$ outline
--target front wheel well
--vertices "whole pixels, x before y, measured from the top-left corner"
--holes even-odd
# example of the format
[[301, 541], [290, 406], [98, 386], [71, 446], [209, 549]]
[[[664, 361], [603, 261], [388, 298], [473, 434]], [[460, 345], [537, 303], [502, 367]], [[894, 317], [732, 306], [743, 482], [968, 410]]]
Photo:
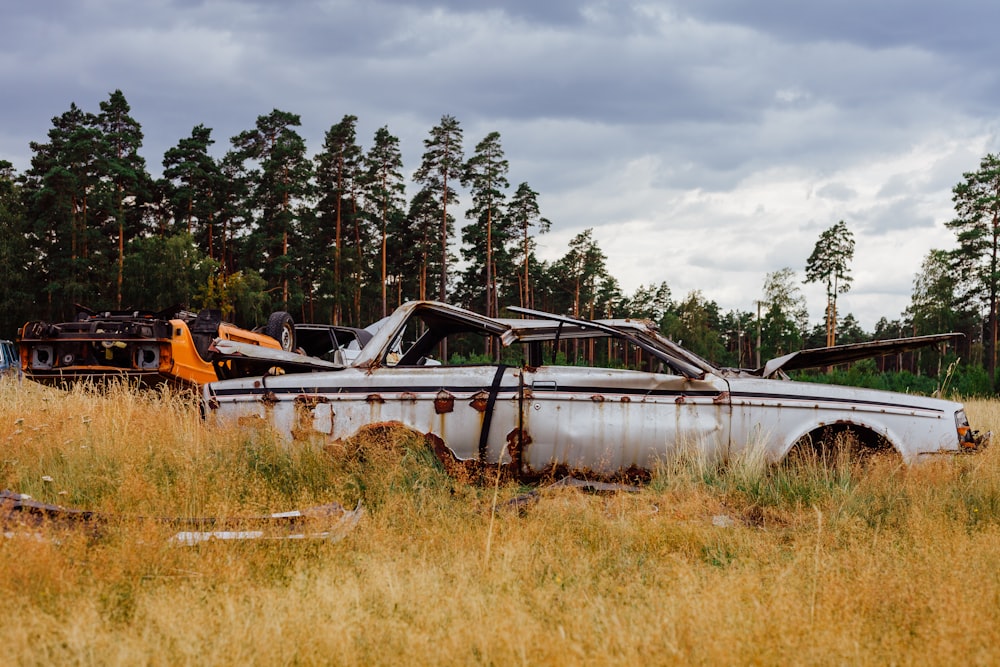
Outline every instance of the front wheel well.
[[867, 426], [846, 422], [838, 422], [818, 426], [797, 439], [790, 448], [786, 458], [806, 455], [827, 462], [833, 462], [847, 458], [853, 462], [862, 462], [874, 456], [883, 455], [900, 455], [898, 449], [887, 437]]

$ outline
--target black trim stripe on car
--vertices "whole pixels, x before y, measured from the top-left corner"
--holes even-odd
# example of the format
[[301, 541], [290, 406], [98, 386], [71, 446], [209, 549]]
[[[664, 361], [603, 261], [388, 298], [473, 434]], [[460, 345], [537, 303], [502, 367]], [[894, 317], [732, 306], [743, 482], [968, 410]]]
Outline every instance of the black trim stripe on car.
[[[357, 394], [400, 393], [429, 394], [444, 390], [454, 393], [473, 393], [490, 390], [490, 385], [452, 386], [437, 385], [377, 386], [372, 385], [327, 387], [315, 386], [311, 387], [297, 386], [273, 386], [263, 385], [259, 387], [221, 388], [213, 386], [209, 390], [216, 396], [234, 397], [243, 395], [252, 396], [270, 393], [275, 395], [288, 394]], [[711, 390], [690, 391], [592, 386], [561, 386], [554, 389], [534, 390], [533, 395], [537, 397], [555, 394], [588, 394], [661, 396], [710, 397], [719, 396], [722, 392]], [[521, 391], [518, 385], [497, 387], [498, 393], [515, 393]]]
[[[323, 394], [336, 395], [359, 395], [404, 393], [417, 394], [432, 394], [443, 390], [460, 394], [491, 390], [488, 385], [449, 386], [431, 385], [380, 386], [376, 385], [338, 386], [263, 386], [259, 387], [221, 388], [211, 387], [212, 395], [219, 397], [254, 397], [269, 393], [276, 395]], [[844, 397], [790, 394], [767, 392], [734, 392], [730, 394], [730, 401], [749, 400], [789, 403], [822, 403], [847, 404], [875, 408], [914, 409], [943, 413], [943, 409], [919, 405]], [[626, 396], [677, 397], [681, 396], [694, 398], [717, 397], [721, 392], [710, 390], [687, 391], [670, 389], [652, 389], [573, 385], [575, 386], [558, 386], [554, 389], [535, 390], [532, 395], [537, 398], [553, 394], [619, 395]], [[498, 387], [496, 391], [502, 394], [517, 393], [521, 388], [516, 385]]]
[[920, 405], [910, 405], [905, 403], [859, 399], [850, 397], [837, 397], [810, 395], [781, 394], [766, 392], [734, 392], [730, 394], [732, 400], [764, 400], [780, 402], [814, 403], [842, 403], [860, 406], [905, 409], [916, 409], [944, 413], [944, 409]]

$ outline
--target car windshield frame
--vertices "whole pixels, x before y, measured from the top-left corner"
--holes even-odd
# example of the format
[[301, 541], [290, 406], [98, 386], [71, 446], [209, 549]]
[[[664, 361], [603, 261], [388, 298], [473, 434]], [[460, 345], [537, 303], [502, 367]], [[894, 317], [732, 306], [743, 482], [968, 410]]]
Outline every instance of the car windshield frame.
[[[583, 320], [529, 309], [513, 308], [509, 310], [531, 316], [527, 319], [489, 318], [455, 306], [433, 301], [414, 301], [401, 305], [372, 338], [352, 365], [371, 369], [384, 366], [417, 366], [442, 339], [452, 334], [469, 333], [495, 337], [505, 348], [517, 343], [610, 338], [632, 344], [668, 367], [675, 374], [694, 379], [703, 379], [706, 374], [717, 372], [716, 366], [663, 337], [650, 322], [643, 320]], [[426, 328], [412, 346], [402, 351], [402, 338], [413, 319], [421, 321]]]

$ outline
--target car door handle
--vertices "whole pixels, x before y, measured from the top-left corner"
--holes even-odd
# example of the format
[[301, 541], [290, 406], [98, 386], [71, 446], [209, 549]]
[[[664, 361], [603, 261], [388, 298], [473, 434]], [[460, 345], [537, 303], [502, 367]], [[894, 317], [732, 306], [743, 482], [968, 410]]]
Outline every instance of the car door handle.
[[537, 391], [557, 391], [557, 385], [556, 381], [532, 381], [532, 390]]

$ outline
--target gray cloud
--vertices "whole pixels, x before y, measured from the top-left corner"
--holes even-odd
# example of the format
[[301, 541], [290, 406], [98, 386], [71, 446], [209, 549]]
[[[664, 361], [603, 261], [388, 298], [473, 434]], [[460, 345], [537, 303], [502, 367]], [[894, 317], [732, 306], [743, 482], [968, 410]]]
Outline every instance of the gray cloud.
[[998, 52], [992, 34], [1000, 9], [974, 1], [811, 4], [788, 0], [671, 2], [383, 1], [155, 0], [149, 2], [56, 0], [44, 3], [12, 3], [0, 24], [0, 83], [16, 102], [4, 105], [0, 127], [0, 157], [27, 168], [30, 141], [44, 141], [52, 119], [75, 103], [91, 111], [115, 89], [123, 90], [146, 134], [144, 153], [151, 170], [158, 171], [163, 152], [200, 123], [212, 127], [219, 155], [232, 137], [275, 107], [299, 114], [310, 151], [319, 151], [325, 130], [348, 112], [359, 116], [359, 139], [364, 143], [385, 123], [401, 139], [407, 170], [417, 166], [428, 130], [447, 112], [462, 121], [469, 151], [486, 132], [499, 131], [511, 165], [511, 183], [531, 182], [555, 228], [542, 247], [556, 257], [574, 233], [593, 226], [625, 288], [665, 279], [678, 295], [698, 288], [725, 308], [749, 308], [767, 272], [788, 266], [800, 271], [819, 232], [842, 218], [856, 231], [859, 247], [879, 248], [908, 235], [890, 262], [859, 251], [856, 306], [866, 327], [905, 308], [909, 295], [877, 286], [910, 282], [927, 249], [951, 242], [941, 223], [950, 215], [950, 188], [988, 152], [997, 150]]

